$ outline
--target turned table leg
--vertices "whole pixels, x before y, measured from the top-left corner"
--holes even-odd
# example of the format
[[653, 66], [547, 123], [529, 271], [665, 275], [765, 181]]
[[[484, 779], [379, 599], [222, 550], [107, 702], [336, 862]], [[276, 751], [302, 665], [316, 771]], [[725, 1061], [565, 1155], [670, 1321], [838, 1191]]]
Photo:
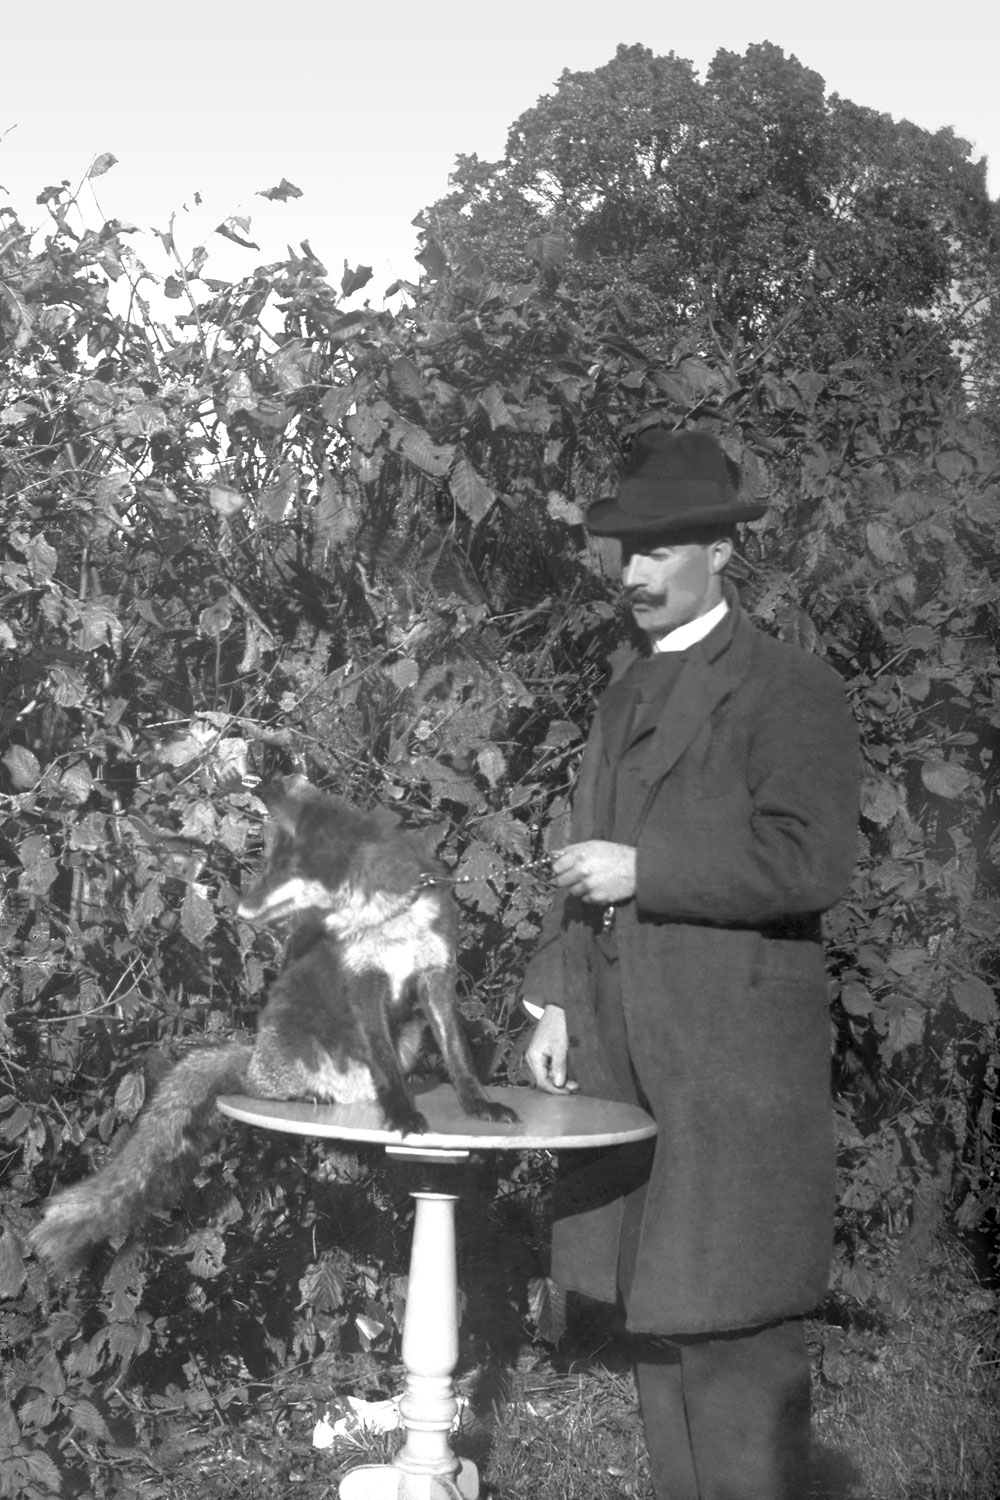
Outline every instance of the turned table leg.
[[[410, 1188], [416, 1206], [401, 1353], [406, 1371], [400, 1411], [405, 1431], [404, 1442], [392, 1465], [366, 1465], [350, 1471], [340, 1484], [339, 1500], [479, 1500], [479, 1480], [475, 1464], [458, 1458], [451, 1447], [450, 1433], [457, 1406], [452, 1376], [458, 1360], [458, 1297], [455, 1236], [455, 1207], [459, 1193], [433, 1188]], [[469, 1153], [420, 1152], [389, 1146], [389, 1152], [427, 1162], [463, 1160]]]

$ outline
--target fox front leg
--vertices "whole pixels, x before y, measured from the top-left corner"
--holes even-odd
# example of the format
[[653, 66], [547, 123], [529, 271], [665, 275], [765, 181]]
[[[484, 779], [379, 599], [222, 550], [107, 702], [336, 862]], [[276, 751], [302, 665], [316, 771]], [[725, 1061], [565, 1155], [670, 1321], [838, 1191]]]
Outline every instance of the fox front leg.
[[455, 1000], [451, 973], [447, 969], [426, 970], [416, 976], [418, 1003], [430, 1022], [436, 1040], [463, 1110], [472, 1117], [515, 1124], [518, 1119], [517, 1113], [507, 1106], [490, 1100], [475, 1073], [469, 1044]]
[[405, 1134], [425, 1132], [428, 1128], [426, 1119], [415, 1107], [405, 1079], [390, 1027], [389, 1017], [391, 990], [388, 977], [380, 971], [368, 970], [353, 977], [352, 984], [355, 989], [352, 999], [356, 1009], [356, 1018], [367, 1047], [366, 1062], [370, 1070], [376, 1098], [385, 1115], [387, 1127]]

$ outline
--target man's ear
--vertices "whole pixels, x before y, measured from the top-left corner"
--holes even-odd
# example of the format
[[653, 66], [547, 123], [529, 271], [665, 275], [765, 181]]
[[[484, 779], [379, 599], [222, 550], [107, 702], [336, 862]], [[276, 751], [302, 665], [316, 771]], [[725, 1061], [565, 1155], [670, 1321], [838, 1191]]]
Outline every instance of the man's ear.
[[719, 538], [711, 544], [709, 555], [711, 569], [714, 574], [721, 573], [728, 565], [732, 557], [734, 548], [731, 538]]

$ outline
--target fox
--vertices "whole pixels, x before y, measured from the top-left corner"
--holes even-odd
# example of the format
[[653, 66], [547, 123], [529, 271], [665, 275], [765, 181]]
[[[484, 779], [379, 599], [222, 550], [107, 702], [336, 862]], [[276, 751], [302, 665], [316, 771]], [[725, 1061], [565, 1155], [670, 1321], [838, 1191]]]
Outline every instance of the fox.
[[122, 1150], [94, 1175], [53, 1195], [30, 1238], [33, 1250], [55, 1275], [70, 1275], [105, 1240], [121, 1242], [153, 1214], [181, 1200], [203, 1157], [220, 1138], [226, 1124], [215, 1103], [225, 1093], [242, 1093], [273, 1100], [305, 1099], [332, 1104], [378, 1102], [389, 1130], [418, 1135], [428, 1128], [405, 1082], [422, 1053], [429, 1024], [463, 1110], [472, 1117], [515, 1124], [516, 1111], [489, 1098], [477, 1077], [455, 997], [458, 921], [447, 870], [412, 834], [393, 829], [296, 778], [272, 796], [273, 840], [263, 873], [238, 903], [239, 916], [265, 926], [295, 920], [280, 973], [269, 991], [253, 1043], [236, 1041], [194, 1049], [168, 1072]]

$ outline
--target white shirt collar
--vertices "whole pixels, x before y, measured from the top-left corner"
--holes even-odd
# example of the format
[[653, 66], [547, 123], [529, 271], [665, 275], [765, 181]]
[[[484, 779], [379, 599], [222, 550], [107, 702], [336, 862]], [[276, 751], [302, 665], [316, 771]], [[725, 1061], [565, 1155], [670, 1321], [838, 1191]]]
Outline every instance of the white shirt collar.
[[724, 598], [719, 604], [706, 614], [674, 629], [652, 643], [652, 653], [678, 652], [686, 649], [708, 636], [727, 614], [729, 605]]

